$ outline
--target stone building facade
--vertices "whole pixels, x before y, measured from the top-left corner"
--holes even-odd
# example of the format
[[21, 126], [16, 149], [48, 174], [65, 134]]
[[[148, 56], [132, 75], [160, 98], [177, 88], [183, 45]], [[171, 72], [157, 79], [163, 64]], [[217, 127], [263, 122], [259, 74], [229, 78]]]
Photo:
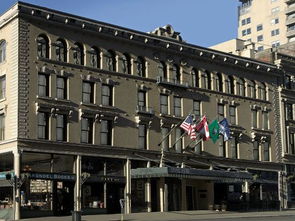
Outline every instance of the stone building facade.
[[[186, 43], [170, 25], [145, 33], [25, 3], [19, 2], [0, 17], [0, 97], [0, 154], [1, 185], [0, 190], [1, 207], [8, 210], [13, 206], [15, 219], [31, 216], [68, 214], [72, 209], [83, 210], [87, 214], [120, 212], [120, 199], [124, 199], [125, 212], [210, 209], [246, 210], [251, 206], [262, 209], [278, 209], [283, 196], [279, 190], [283, 188], [280, 183], [284, 166], [281, 161], [282, 150], [279, 142], [280, 130], [275, 124], [279, 121], [275, 99], [279, 94], [277, 85], [282, 81], [282, 72], [276, 65], [213, 50]], [[215, 144], [211, 141], [192, 142], [178, 126], [189, 113], [199, 117], [206, 115], [209, 121], [228, 119], [231, 126], [231, 139], [225, 143], [221, 138]], [[4, 178], [7, 173], [13, 174], [10, 182]], [[17, 181], [14, 189], [10, 184], [11, 180]]]

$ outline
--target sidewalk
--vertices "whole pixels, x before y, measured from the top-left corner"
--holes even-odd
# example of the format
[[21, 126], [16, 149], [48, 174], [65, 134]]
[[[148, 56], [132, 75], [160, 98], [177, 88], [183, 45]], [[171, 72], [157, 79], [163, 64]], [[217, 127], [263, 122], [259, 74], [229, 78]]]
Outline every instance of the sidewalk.
[[[139, 213], [135, 213], [127, 215], [124, 215], [124, 221], [156, 221], [167, 220], [171, 221], [182, 220], [192, 220], [213, 219], [211, 220], [222, 218], [226, 218], [253, 217], [251, 218], [260, 217], [267, 217], [290, 216], [295, 216], [295, 210], [279, 211], [257, 212], [219, 212], [208, 210], [200, 210], [196, 211], [179, 211], [165, 212]], [[108, 214], [106, 215], [92, 215], [82, 216], [82, 221], [120, 221], [122, 215], [118, 214]], [[22, 220], [29, 221], [69, 221], [73, 220], [71, 216], [67, 216], [65, 217], [46, 217], [36, 218], [24, 219]]]

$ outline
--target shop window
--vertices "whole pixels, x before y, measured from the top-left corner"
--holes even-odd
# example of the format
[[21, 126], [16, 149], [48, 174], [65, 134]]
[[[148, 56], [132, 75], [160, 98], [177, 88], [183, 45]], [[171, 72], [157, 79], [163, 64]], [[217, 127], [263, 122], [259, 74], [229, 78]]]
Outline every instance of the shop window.
[[37, 53], [38, 57], [43, 58], [49, 58], [49, 41], [47, 37], [48, 36], [42, 35], [41, 35], [37, 37]]
[[87, 118], [83, 117], [81, 119], [81, 143], [85, 143], [92, 144], [93, 140], [93, 120], [91, 118]]
[[82, 102], [85, 103], [94, 103], [94, 83], [92, 82], [83, 81], [82, 86]]
[[49, 139], [49, 117], [48, 113], [40, 112], [38, 114], [38, 138], [41, 139]]
[[43, 97], [48, 97], [49, 95], [49, 75], [45, 74], [40, 74], [39, 72], [38, 77], [38, 96]]
[[101, 120], [101, 125], [100, 136], [100, 140], [102, 145], [112, 145], [112, 122], [108, 120]]
[[67, 78], [59, 76], [57, 76], [56, 81], [56, 95], [58, 99], [67, 99]]
[[1, 40], [0, 43], [0, 63], [4, 62], [6, 59], [6, 41], [5, 40]]
[[102, 105], [107, 106], [112, 106], [113, 104], [112, 97], [112, 93], [113, 87], [109, 85], [103, 84], [102, 87], [102, 92], [101, 90], [102, 98]]
[[84, 50], [83, 46], [79, 43], [75, 43], [73, 49], [73, 56], [74, 64], [80, 65], [84, 65]]
[[61, 114], [57, 114], [56, 117], [56, 140], [59, 141], [67, 141], [67, 116]]
[[57, 40], [55, 44], [56, 60], [62, 62], [66, 62], [67, 60], [67, 49], [65, 41], [61, 39]]

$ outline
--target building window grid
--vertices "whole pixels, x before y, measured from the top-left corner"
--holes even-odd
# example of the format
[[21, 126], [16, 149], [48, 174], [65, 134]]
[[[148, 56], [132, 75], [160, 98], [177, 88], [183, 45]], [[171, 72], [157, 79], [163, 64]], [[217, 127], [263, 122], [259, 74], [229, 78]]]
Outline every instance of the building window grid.
[[271, 30], [271, 36], [275, 36], [280, 34], [280, 30], [278, 29], [273, 29], [275, 30]]
[[294, 119], [293, 114], [293, 104], [289, 103], [286, 103], [286, 109], [285, 107], [286, 111], [286, 116], [287, 120], [293, 120]]
[[236, 120], [237, 120], [236, 116], [236, 112], [237, 110], [236, 106], [229, 106], [229, 112], [230, 124], [235, 125], [237, 124]]
[[257, 35], [257, 42], [259, 42], [263, 41], [263, 35], [259, 35], [258, 37]]
[[222, 157], [227, 157], [226, 152], [226, 142], [224, 142], [224, 139], [222, 135], [220, 140], [219, 138], [219, 145], [218, 143], [219, 149], [219, 156]]
[[138, 90], [138, 105], [141, 109], [146, 107], [146, 91], [144, 91], [140, 90], [139, 92]]
[[216, 80], [216, 90], [220, 92], [223, 92], [223, 86], [222, 75], [219, 73], [217, 73]]
[[46, 36], [38, 36], [37, 39], [37, 53], [38, 57], [43, 58], [49, 58], [49, 42]]
[[136, 62], [137, 74], [137, 75], [141, 77], [145, 77], [146, 75], [145, 71], [146, 73], [145, 61], [142, 57], [138, 57]]
[[225, 110], [225, 105], [223, 104], [218, 104], [217, 109], [218, 109], [217, 112], [218, 117], [218, 121], [220, 121], [224, 119], [225, 115], [224, 112], [225, 114], [224, 108]]
[[259, 31], [263, 30], [263, 26], [264, 25], [260, 24], [258, 25], [257, 26], [257, 31]]
[[131, 59], [129, 55], [127, 54], [123, 54], [122, 59], [122, 70], [124, 74], [131, 74]]
[[289, 132], [289, 144], [288, 153], [291, 154], [295, 154], [295, 133], [293, 132]]
[[84, 65], [84, 50], [82, 45], [78, 43], [75, 43], [73, 49], [73, 56], [74, 64], [80, 65]]

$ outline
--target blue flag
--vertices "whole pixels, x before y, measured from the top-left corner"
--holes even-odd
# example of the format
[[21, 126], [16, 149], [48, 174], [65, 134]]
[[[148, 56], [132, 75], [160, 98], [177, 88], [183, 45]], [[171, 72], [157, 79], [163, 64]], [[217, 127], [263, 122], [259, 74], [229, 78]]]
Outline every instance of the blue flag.
[[220, 134], [222, 134], [224, 137], [224, 141], [226, 141], [230, 139], [230, 130], [228, 122], [226, 118], [223, 119], [223, 120], [219, 122], [219, 128], [220, 126], [219, 130]]

